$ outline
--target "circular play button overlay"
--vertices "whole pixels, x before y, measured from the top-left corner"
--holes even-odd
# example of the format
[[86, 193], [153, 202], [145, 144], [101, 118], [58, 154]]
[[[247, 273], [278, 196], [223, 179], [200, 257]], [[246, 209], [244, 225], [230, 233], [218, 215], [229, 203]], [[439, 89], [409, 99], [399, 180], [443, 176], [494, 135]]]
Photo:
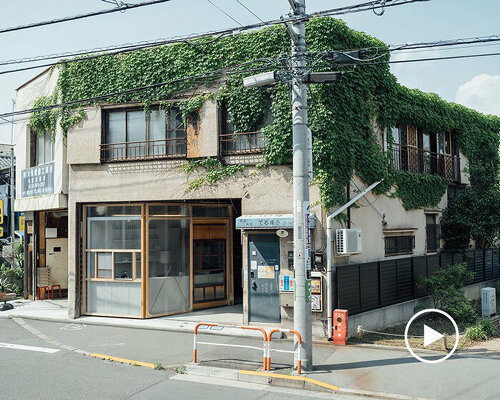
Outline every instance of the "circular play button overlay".
[[[457, 348], [459, 341], [459, 330], [457, 324], [449, 314], [439, 309], [425, 309], [415, 314], [409, 321], [406, 326], [404, 336], [406, 346], [411, 355], [421, 362], [428, 363], [438, 363], [446, 360], [454, 353]], [[453, 348], [444, 356], [438, 359], [433, 360], [426, 359], [417, 355], [410, 345], [408, 339], [408, 333], [411, 325], [417, 318], [430, 313], [437, 313], [446, 317], [453, 325], [455, 332], [455, 342]], [[444, 334], [433, 328], [429, 322], [430, 325], [424, 324], [423, 341], [424, 348], [444, 337]]]

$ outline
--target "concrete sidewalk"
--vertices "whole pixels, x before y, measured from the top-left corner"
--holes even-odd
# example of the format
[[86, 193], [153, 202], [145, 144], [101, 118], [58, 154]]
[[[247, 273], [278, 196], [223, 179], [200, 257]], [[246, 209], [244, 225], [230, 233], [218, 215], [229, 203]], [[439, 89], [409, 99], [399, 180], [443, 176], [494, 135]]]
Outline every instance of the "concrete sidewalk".
[[[446, 361], [436, 364], [426, 364], [418, 361], [410, 355], [406, 349], [392, 349], [351, 345], [347, 346], [336, 346], [329, 344], [318, 344], [313, 347], [314, 370], [305, 375], [310, 378], [348, 390], [387, 393], [414, 398], [447, 400], [462, 399], [500, 399], [500, 357], [480, 351], [466, 355], [456, 354]], [[25, 322], [42, 334], [59, 342], [85, 351], [149, 363], [160, 363], [164, 366], [188, 364], [192, 361], [193, 333], [152, 330], [141, 330], [118, 327], [60, 323], [32, 320]], [[202, 345], [198, 349], [201, 365], [229, 368], [228, 375], [234, 374], [239, 369], [258, 371], [262, 363], [262, 354], [258, 350], [233, 347]], [[211, 336], [208, 341], [220, 344], [262, 346], [262, 339], [249, 337]], [[289, 374], [293, 356], [285, 353], [272, 353], [272, 367], [274, 372]], [[291, 340], [273, 340], [273, 349], [291, 349]], [[427, 353], [426, 358], [440, 358], [443, 354]]]
[[[83, 316], [77, 319], [68, 319], [68, 303], [66, 299], [33, 301], [27, 300], [15, 300], [7, 302], [13, 305], [14, 309], [0, 313], [0, 318], [21, 318], [33, 320], [104, 326], [166, 331], [172, 331], [193, 333], [196, 324], [201, 322], [212, 323], [234, 326], [243, 325], [242, 305], [228, 306], [170, 316], [147, 319], [121, 318], [89, 316]], [[243, 332], [239, 329], [225, 327], [219, 333], [232, 336], [248, 336], [249, 332]], [[250, 335], [261, 336], [258, 332], [250, 332]]]

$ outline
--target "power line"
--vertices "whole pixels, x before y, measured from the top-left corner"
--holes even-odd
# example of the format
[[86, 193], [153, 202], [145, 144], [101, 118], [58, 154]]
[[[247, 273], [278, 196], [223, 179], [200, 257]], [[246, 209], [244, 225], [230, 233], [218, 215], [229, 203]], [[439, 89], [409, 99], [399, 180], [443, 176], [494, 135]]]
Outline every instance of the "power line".
[[5, 33], [22, 30], [43, 26], [82, 19], [95, 16], [119, 12], [123, 12], [131, 9], [154, 5], [167, 2], [172, 0], [152, 0], [141, 3], [134, 4], [124, 3], [115, 8], [97, 11], [65, 17], [22, 25], [6, 28], [0, 29], [0, 34]]
[[[167, 81], [139, 87], [124, 90], [100, 95], [47, 106], [15, 111], [13, 112], [0, 114], [0, 118], [4, 119], [8, 117], [33, 113], [33, 112], [46, 111], [58, 108], [67, 107], [71, 107], [77, 105], [86, 104], [101, 100], [154, 89], [180, 82], [191, 80], [196, 80], [215, 77], [225, 74], [241, 74], [250, 72], [254, 72], [262, 70], [267, 70], [274, 65], [282, 60], [279, 58], [273, 58], [265, 57], [227, 67], [225, 67], [200, 74], [174, 79]], [[238, 68], [249, 66], [253, 64], [267, 62], [267, 64], [261, 66], [243, 70], [239, 70]]]
[[263, 22], [264, 22], [261, 18], [250, 9], [244, 4], [239, 0], [237, 0], [235, 1], [239, 4], [251, 14], [260, 21]]
[[[22, 63], [28, 63], [64, 57], [72, 57], [97, 53], [109, 52], [110, 55], [125, 51], [130, 51], [180, 42], [188, 42], [192, 40], [221, 35], [233, 35], [244, 31], [282, 24], [290, 22], [309, 19], [315, 17], [334, 15], [337, 11], [339, 15], [347, 13], [346, 6], [342, 8], [320, 11], [305, 17], [293, 17], [283, 18], [256, 23], [234, 28], [216, 30], [184, 36], [178, 36], [166, 39], [160, 39], [149, 41], [144, 41], [113, 46], [82, 50], [75, 52], [54, 53], [49, 55], [3, 61], [0, 61], [0, 65], [8, 65]], [[373, 5], [382, 1], [378, 0], [367, 3], [363, 3], [365, 9], [351, 11], [353, 12], [367, 11], [366, 4]], [[407, 0], [403, 3], [399, 3], [391, 5], [402, 5], [410, 3], [431, 0]], [[106, 56], [107, 54], [99, 54], [99, 56]], [[71, 62], [70, 59], [65, 62]], [[348, 8], [351, 8], [356, 6], [352, 6]], [[58, 62], [51, 65], [58, 64]]]
[[243, 26], [242, 24], [228, 13], [221, 8], [219, 7], [214, 3], [210, 0], [207, 0], [207, 2], [208, 2], [217, 9], [228, 17], [241, 26]]

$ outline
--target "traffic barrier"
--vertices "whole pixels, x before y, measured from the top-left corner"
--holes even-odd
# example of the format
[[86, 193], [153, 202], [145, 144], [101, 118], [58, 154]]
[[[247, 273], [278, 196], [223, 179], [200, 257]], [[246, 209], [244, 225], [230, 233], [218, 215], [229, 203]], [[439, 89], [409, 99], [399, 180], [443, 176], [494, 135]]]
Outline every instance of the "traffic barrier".
[[[297, 372], [300, 376], [301, 372], [301, 353], [302, 341], [301, 336], [299, 332], [295, 330], [285, 329], [281, 329], [277, 328], [273, 329], [269, 332], [268, 351], [269, 356], [268, 359], [267, 370], [270, 370], [271, 366], [271, 351], [285, 353], [297, 354]], [[290, 333], [295, 335], [297, 338], [297, 350], [280, 350], [271, 348], [272, 339], [272, 335], [277, 332]]]
[[[234, 347], [254, 349], [256, 350], [263, 351], [263, 369], [268, 371], [268, 364], [270, 367], [270, 356], [268, 342], [268, 335], [265, 329], [261, 327], [223, 325], [214, 323], [198, 323], [195, 327], [194, 331], [193, 352], [193, 362], [196, 363], [198, 362], [197, 351], [198, 344], [227, 347]], [[211, 327], [232, 328], [247, 330], [252, 330], [261, 332], [263, 335], [263, 344], [262, 348], [260, 347], [245, 345], [227, 344], [223, 343], [203, 342], [197, 340], [198, 331], [201, 326]]]

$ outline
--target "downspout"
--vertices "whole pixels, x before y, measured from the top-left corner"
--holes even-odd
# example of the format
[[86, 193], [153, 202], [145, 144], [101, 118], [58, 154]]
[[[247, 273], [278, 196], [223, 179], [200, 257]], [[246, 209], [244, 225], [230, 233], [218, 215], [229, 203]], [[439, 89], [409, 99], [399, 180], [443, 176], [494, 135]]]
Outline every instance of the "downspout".
[[328, 338], [332, 339], [333, 297], [332, 279], [335, 272], [333, 266], [333, 255], [332, 242], [333, 238], [332, 231], [332, 224], [335, 217], [353, 204], [372, 190], [383, 181], [383, 179], [374, 183], [361, 192], [341, 207], [336, 210], [330, 215], [327, 218], [326, 238], [327, 240], [326, 246], [327, 262], [327, 310], [328, 332]]

